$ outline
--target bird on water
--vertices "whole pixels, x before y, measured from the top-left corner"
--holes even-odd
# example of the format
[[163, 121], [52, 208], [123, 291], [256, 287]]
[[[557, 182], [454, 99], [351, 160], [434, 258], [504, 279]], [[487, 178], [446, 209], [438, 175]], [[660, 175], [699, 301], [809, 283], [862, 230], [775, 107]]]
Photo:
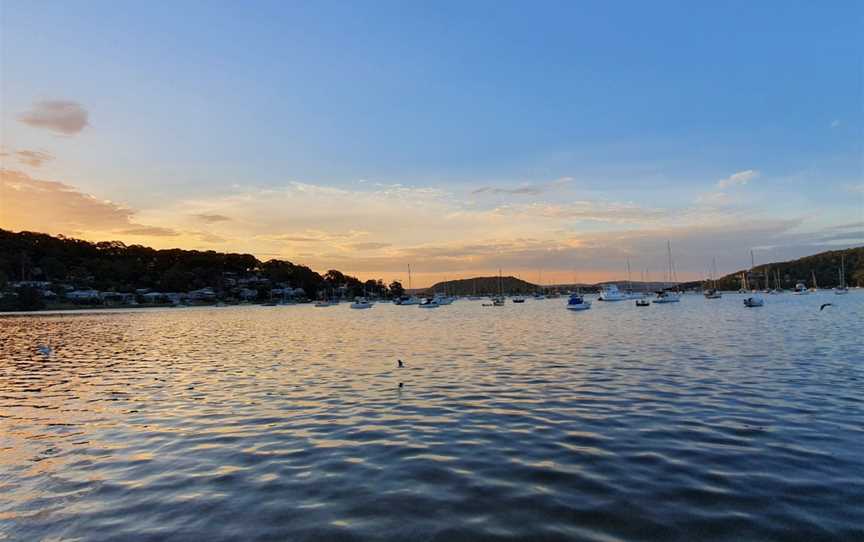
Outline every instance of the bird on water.
[[820, 311], [824, 310], [824, 308], [829, 306], [833, 306], [833, 304], [831, 303], [825, 303], [820, 306]]
[[404, 366], [404, 364], [402, 360], [400, 359], [398, 360], [397, 361], [397, 367], [399, 368], [403, 368]]

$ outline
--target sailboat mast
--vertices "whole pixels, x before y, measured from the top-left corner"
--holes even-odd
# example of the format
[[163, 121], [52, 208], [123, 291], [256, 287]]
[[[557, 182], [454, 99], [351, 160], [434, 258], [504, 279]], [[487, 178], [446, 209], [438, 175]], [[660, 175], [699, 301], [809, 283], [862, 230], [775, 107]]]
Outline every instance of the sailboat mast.
[[673, 267], [672, 260], [671, 245], [671, 241], [667, 240], [667, 244], [668, 266], [668, 278], [667, 289], [673, 281]]
[[631, 270], [629, 258], [627, 260], [627, 287], [628, 293], [632, 291]]

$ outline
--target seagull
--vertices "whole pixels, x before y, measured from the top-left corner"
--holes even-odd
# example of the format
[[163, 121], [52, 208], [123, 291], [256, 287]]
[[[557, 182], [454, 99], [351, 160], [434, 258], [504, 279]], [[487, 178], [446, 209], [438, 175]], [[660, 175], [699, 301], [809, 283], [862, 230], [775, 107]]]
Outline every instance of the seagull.
[[824, 308], [829, 306], [833, 306], [833, 304], [831, 303], [825, 303], [820, 306], [820, 311], [824, 310]]
[[403, 368], [404, 366], [404, 364], [402, 360], [400, 359], [398, 360], [397, 361], [398, 365], [396, 366], [399, 368]]

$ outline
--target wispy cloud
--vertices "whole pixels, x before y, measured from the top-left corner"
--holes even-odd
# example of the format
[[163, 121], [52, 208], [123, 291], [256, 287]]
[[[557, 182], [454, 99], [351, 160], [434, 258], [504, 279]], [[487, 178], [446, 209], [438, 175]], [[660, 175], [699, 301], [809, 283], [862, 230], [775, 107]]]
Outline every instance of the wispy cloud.
[[116, 233], [123, 235], [141, 236], [150, 237], [175, 237], [181, 234], [174, 229], [156, 226], [138, 226], [136, 227], [118, 231]]
[[47, 152], [35, 150], [19, 150], [14, 153], [20, 163], [37, 168], [54, 159], [54, 156]]
[[142, 224], [135, 220], [135, 211], [121, 204], [89, 195], [61, 182], [37, 179], [21, 171], [2, 169], [0, 173], [0, 227], [16, 230], [26, 230], [97, 238], [101, 240], [116, 239], [123, 236], [146, 237], [175, 237], [182, 234], [173, 228]]
[[550, 182], [538, 184], [527, 184], [511, 188], [507, 187], [502, 187], [486, 186], [475, 189], [470, 192], [473, 195], [539, 195], [561, 187], [575, 180], [571, 177], [563, 177]]
[[192, 215], [199, 220], [206, 223], [211, 223], [226, 222], [231, 220], [231, 218], [227, 216], [219, 214], [200, 213]]
[[726, 189], [735, 186], [746, 185], [752, 180], [757, 179], [760, 175], [759, 170], [750, 169], [742, 171], [733, 174], [717, 182], [717, 188], [721, 189]]
[[34, 103], [31, 109], [18, 115], [17, 120], [32, 127], [46, 129], [64, 135], [74, 135], [82, 131], [89, 123], [88, 111], [77, 102], [60, 100], [49, 100]]

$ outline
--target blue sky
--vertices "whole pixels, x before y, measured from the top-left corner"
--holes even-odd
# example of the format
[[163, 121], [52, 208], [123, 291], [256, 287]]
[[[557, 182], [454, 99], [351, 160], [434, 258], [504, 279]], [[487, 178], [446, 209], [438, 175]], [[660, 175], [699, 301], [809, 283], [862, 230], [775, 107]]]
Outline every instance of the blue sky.
[[[426, 260], [430, 281], [445, 272], [455, 276], [505, 264], [515, 270], [545, 267], [569, 276], [575, 266], [591, 277], [618, 270], [622, 256], [654, 265], [655, 244], [666, 234], [687, 246], [687, 232], [751, 225], [722, 243], [721, 265], [730, 270], [749, 260], [749, 247], [767, 246], [778, 255], [794, 256], [824, 246], [826, 229], [862, 222], [862, 78], [864, 5], [857, 2], [690, 3], [686, 2], [297, 2], [65, 3], [6, 1], [2, 5], [2, 140], [5, 170], [35, 181], [53, 181], [131, 212], [116, 225], [109, 220], [96, 229], [79, 217], [44, 225], [6, 210], [3, 227], [67, 228], [63, 233], [172, 246], [252, 251], [388, 278], [411, 259]], [[87, 127], [64, 135], [19, 119], [45, 101], [73, 101], [86, 113]], [[707, 253], [688, 250], [680, 265], [682, 272], [701, 273]], [[37, 167], [15, 162], [19, 150], [41, 150], [52, 157]], [[5, 203], [29, 197], [20, 182], [3, 193]], [[861, 244], [863, 227], [851, 226], [848, 237], [831, 243]], [[200, 208], [229, 219], [195, 224]], [[723, 178], [753, 170], [744, 182], [717, 187]], [[161, 235], [134, 237], [138, 224], [162, 229]], [[465, 249], [476, 244], [498, 246], [494, 254]], [[298, 217], [279, 221], [280, 210]], [[276, 197], [284, 204], [264, 212]], [[334, 200], [353, 209], [327, 207]]]

